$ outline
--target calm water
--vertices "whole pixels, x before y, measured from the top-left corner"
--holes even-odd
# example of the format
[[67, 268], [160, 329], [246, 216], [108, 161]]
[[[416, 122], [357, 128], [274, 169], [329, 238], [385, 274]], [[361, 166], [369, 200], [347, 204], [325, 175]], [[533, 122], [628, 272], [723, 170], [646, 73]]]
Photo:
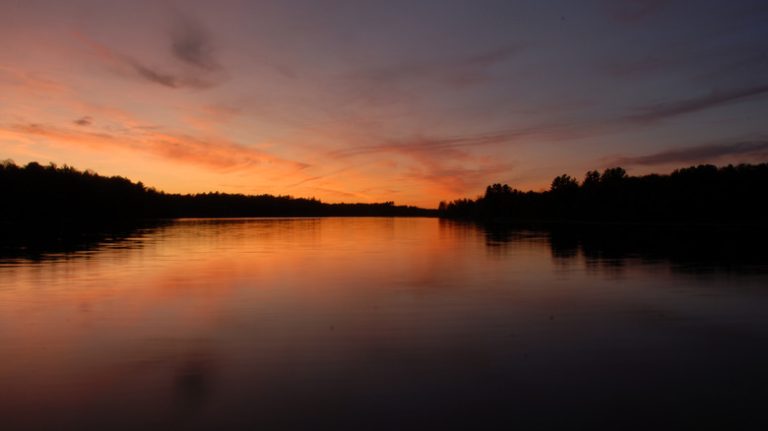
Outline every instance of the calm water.
[[768, 263], [763, 254], [745, 253], [743, 258], [729, 245], [683, 248], [623, 247], [621, 238], [591, 243], [581, 238], [549, 232], [520, 231], [490, 232], [477, 227], [432, 219], [253, 219], [245, 220], [185, 220], [137, 230], [127, 236], [74, 250], [0, 257], [0, 430], [226, 429], [481, 429], [676, 428], [696, 424], [720, 425], [724, 429], [765, 429], [768, 421]]

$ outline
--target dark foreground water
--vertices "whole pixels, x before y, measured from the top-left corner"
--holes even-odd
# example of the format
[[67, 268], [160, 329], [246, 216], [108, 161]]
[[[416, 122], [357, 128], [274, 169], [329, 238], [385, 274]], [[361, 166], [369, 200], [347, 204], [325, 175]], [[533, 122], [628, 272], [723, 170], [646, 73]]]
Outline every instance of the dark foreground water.
[[433, 219], [252, 219], [248, 220], [186, 220], [146, 227], [79, 246], [6, 251], [0, 258], [0, 426], [1, 430], [298, 429], [685, 429], [707, 425], [727, 429], [766, 429], [768, 418], [768, 268], [764, 247], [741, 248], [731, 233], [717, 240], [702, 236], [620, 232], [600, 236], [564, 231], [494, 230]]

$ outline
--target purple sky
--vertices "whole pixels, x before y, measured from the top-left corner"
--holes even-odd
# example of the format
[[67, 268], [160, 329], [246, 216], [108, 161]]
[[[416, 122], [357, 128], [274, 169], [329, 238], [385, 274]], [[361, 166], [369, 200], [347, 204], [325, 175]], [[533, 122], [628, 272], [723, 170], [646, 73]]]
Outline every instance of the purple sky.
[[219, 191], [313, 196], [329, 201], [385, 201], [434, 207], [439, 200], [478, 195], [488, 183], [505, 182], [522, 189], [545, 189], [553, 177], [566, 172], [580, 178], [586, 170], [622, 165], [631, 173], [663, 172], [690, 164], [768, 161], [768, 1], [591, 1], [248, 1], [0, 1], [0, 159], [64, 163], [110, 175], [122, 175], [171, 192]]

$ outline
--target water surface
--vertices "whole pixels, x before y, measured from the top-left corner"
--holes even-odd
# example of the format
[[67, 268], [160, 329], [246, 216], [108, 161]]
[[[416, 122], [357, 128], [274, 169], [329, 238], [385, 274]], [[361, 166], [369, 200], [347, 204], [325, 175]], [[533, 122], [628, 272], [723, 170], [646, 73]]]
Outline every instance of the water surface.
[[763, 411], [768, 389], [768, 264], [763, 254], [739, 253], [730, 242], [684, 248], [645, 238], [644, 246], [618, 236], [607, 241], [549, 231], [495, 230], [434, 219], [298, 219], [182, 220], [143, 228], [88, 246], [30, 254], [9, 252], [0, 257], [0, 417], [3, 430], [226, 429], [520, 429], [668, 428], [706, 424], [732, 429], [763, 429], [768, 423]]

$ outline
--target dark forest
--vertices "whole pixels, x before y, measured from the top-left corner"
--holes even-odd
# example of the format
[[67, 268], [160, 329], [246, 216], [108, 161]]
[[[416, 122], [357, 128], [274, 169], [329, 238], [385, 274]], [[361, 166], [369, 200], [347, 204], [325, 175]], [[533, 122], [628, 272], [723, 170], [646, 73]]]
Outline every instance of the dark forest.
[[702, 165], [680, 169], [666, 175], [629, 176], [621, 167], [587, 172], [582, 181], [567, 175], [556, 176], [547, 192], [521, 191], [506, 184], [491, 184], [481, 197], [440, 203], [438, 211], [394, 204], [394, 202], [372, 203], [325, 203], [313, 198], [297, 198], [289, 196], [229, 194], [225, 193], [177, 194], [166, 193], [119, 176], [107, 177], [88, 171], [81, 171], [69, 166], [43, 165], [33, 162], [22, 167], [7, 161], [0, 164], [0, 187], [3, 204], [0, 208], [0, 221], [6, 225], [56, 221], [69, 224], [180, 217], [354, 216], [434, 216], [487, 221], [673, 223], [679, 224], [702, 223], [758, 224], [764, 222], [768, 213], [768, 164], [725, 166]]
[[768, 213], [768, 163], [753, 165], [745, 164], [720, 167], [704, 165], [679, 169], [667, 175], [654, 174], [641, 176], [629, 176], [621, 167], [587, 172], [582, 182], [568, 175], [555, 177], [549, 190], [541, 192], [521, 191], [504, 184], [494, 184], [487, 187], [484, 195], [474, 199], [463, 199], [440, 203], [439, 210], [440, 217], [492, 221], [555, 222], [591, 222], [701, 224], [718, 223], [755, 225], [765, 223]]
[[21, 167], [7, 160], [0, 164], [0, 189], [2, 193], [2, 206], [0, 210], [0, 221], [7, 224], [47, 221], [54, 221], [74, 224], [154, 218], [199, 217], [261, 217], [284, 216], [421, 216], [434, 215], [434, 211], [408, 206], [397, 206], [394, 202], [372, 203], [325, 203], [313, 198], [296, 198], [288, 196], [228, 194], [224, 193], [176, 194], [162, 192], [120, 176], [107, 177], [88, 171], [81, 171], [69, 166], [43, 165], [33, 162]]

